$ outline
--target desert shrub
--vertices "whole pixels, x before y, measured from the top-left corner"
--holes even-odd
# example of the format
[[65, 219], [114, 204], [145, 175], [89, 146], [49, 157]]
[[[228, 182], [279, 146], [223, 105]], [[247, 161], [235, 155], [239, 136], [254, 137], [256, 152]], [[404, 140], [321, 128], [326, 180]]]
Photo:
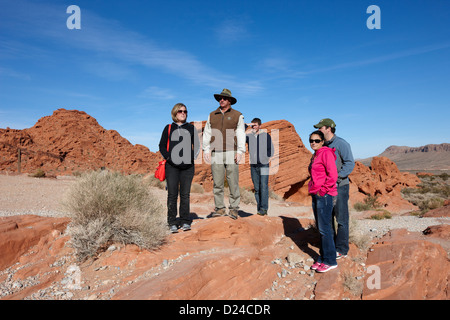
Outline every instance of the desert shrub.
[[392, 218], [392, 214], [389, 211], [385, 210], [380, 210], [379, 212], [370, 216], [370, 218], [375, 220], [390, 219]]
[[165, 189], [166, 187], [166, 183], [165, 181], [161, 181], [158, 179], [153, 176], [155, 175], [149, 175], [144, 178], [145, 185], [146, 184], [149, 186], [155, 187], [161, 189]]
[[30, 177], [41, 178], [46, 176], [45, 172], [40, 168], [37, 168], [35, 172], [29, 175]]
[[443, 181], [447, 181], [447, 180], [449, 176], [449, 174], [445, 173], [440, 174], [439, 176]]
[[284, 200], [283, 197], [275, 193], [273, 189], [269, 188], [269, 198], [276, 200], [282, 201]]
[[378, 202], [378, 197], [375, 195], [373, 196], [369, 194], [366, 197], [363, 201], [363, 203], [359, 202], [355, 203], [354, 206], [353, 206], [356, 211], [364, 211], [376, 209], [381, 207], [383, 205]]
[[420, 216], [426, 213], [427, 211], [441, 207], [446, 199], [450, 198], [450, 186], [447, 181], [448, 176], [446, 173], [440, 174], [442, 175], [433, 176], [434, 179], [430, 179], [429, 176], [420, 177], [421, 183], [417, 185], [417, 188], [405, 188], [401, 191], [403, 198], [407, 200], [413, 204], [419, 207], [420, 211], [416, 214]]
[[125, 176], [119, 173], [106, 171], [97, 171], [83, 174], [69, 190], [63, 203], [71, 219], [68, 232], [71, 237], [70, 244], [75, 248], [79, 260], [85, 260], [95, 255], [100, 249], [105, 247], [111, 242], [119, 242], [125, 244], [135, 244], [142, 248], [153, 249], [161, 245], [165, 240], [167, 233], [164, 210], [156, 197], [151, 194], [149, 189], [143, 182], [140, 176]]
[[359, 226], [359, 222], [358, 221], [354, 219], [350, 219], [349, 224], [349, 242], [352, 243], [357, 246], [360, 250], [364, 251], [368, 250], [371, 244], [371, 238], [368, 234], [363, 232]]
[[205, 192], [203, 186], [197, 183], [192, 183], [191, 188], [191, 193], [198, 193], [203, 194]]
[[343, 280], [343, 284], [344, 290], [350, 292], [352, 295], [357, 296], [361, 296], [361, 295], [363, 291], [363, 281], [357, 279], [357, 277], [350, 271], [346, 271], [342, 273]]
[[240, 187], [240, 191], [241, 201], [245, 204], [252, 204], [256, 205], [256, 203], [255, 194], [250, 190], [246, 188]]

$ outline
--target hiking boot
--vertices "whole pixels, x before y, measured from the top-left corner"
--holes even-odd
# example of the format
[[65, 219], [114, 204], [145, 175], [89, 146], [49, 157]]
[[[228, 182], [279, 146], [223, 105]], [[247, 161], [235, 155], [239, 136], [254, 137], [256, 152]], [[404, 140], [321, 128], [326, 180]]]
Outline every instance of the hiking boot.
[[191, 230], [191, 226], [188, 224], [186, 223], [180, 228], [184, 231], [186, 231]]
[[230, 208], [229, 213], [228, 215], [233, 219], [237, 219], [239, 217], [238, 212], [239, 211], [235, 209], [231, 209]]
[[216, 209], [215, 212], [214, 211], [211, 215], [211, 217], [215, 217], [226, 216], [226, 212], [225, 208], [221, 208], [223, 209]]
[[176, 225], [171, 225], [170, 228], [169, 227], [171, 233], [178, 233], [178, 229]]
[[264, 216], [268, 214], [266, 210], [260, 210], [262, 211], [258, 211], [257, 214], [261, 216]]
[[318, 272], [322, 273], [327, 272], [335, 268], [337, 268], [337, 265], [333, 265], [331, 266], [323, 263], [315, 270]]

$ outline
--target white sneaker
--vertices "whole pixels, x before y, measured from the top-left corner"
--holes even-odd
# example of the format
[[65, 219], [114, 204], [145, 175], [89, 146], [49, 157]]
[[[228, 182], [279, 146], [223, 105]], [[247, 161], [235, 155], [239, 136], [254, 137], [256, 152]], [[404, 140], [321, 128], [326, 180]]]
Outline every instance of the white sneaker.
[[337, 260], [343, 258], [347, 257], [347, 255], [344, 255], [338, 252], [336, 252], [336, 258]]

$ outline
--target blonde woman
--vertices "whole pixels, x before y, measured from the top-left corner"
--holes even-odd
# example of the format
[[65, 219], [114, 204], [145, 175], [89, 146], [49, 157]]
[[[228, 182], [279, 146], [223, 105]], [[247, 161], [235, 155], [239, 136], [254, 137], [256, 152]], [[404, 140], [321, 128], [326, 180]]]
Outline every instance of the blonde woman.
[[[171, 233], [177, 233], [180, 226], [183, 231], [190, 230], [192, 221], [189, 216], [190, 214], [190, 190], [195, 170], [194, 160], [198, 155], [200, 145], [197, 130], [193, 125], [187, 122], [187, 107], [181, 103], [177, 103], [172, 109], [171, 114], [173, 122], [165, 127], [162, 133], [159, 148], [160, 152], [166, 161], [165, 169], [166, 173], [167, 192], [168, 223]], [[177, 205], [178, 195], [180, 196], [179, 221], [177, 221]]]

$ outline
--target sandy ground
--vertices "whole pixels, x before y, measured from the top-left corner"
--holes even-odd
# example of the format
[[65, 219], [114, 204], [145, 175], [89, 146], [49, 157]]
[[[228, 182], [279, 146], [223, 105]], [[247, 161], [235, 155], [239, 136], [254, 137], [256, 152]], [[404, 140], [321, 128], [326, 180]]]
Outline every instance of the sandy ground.
[[[33, 178], [25, 174], [21, 175], [4, 175], [0, 174], [0, 216], [31, 214], [46, 216], [66, 216], [61, 203], [66, 193], [72, 184], [76, 181], [76, 177], [64, 176], [56, 178]], [[313, 217], [311, 208], [288, 202], [270, 199], [270, 206], [269, 215], [276, 216], [284, 215], [300, 217]], [[202, 218], [210, 214], [214, 209], [214, 202], [212, 192], [207, 192], [202, 194], [196, 193], [191, 193], [191, 216]], [[256, 214], [256, 206], [241, 203], [240, 210], [240, 215], [244, 216], [252, 214]], [[165, 190], [155, 188], [151, 188], [161, 202], [161, 204], [165, 205], [167, 194]]]
[[[0, 175], [0, 216], [31, 214], [56, 217], [67, 216], [61, 205], [61, 201], [70, 186], [75, 183], [76, 178], [71, 176], [54, 178], [32, 178], [25, 174], [21, 175]], [[411, 231], [424, 231], [429, 225], [450, 224], [450, 218], [418, 218], [414, 216], [395, 216], [391, 219], [376, 220], [368, 219], [363, 219], [363, 214], [351, 210], [350, 215], [352, 219], [357, 220], [359, 232], [368, 234], [372, 237], [378, 237], [393, 229], [405, 228]], [[269, 199], [269, 216], [283, 216], [314, 219], [311, 207], [303, 206], [295, 203], [279, 200]], [[191, 193], [191, 215], [194, 220], [206, 218], [214, 209], [214, 200], [211, 192], [201, 193]], [[256, 205], [241, 203], [239, 214], [241, 217], [256, 214]], [[167, 194], [164, 189], [152, 188], [163, 206], [165, 206]]]

